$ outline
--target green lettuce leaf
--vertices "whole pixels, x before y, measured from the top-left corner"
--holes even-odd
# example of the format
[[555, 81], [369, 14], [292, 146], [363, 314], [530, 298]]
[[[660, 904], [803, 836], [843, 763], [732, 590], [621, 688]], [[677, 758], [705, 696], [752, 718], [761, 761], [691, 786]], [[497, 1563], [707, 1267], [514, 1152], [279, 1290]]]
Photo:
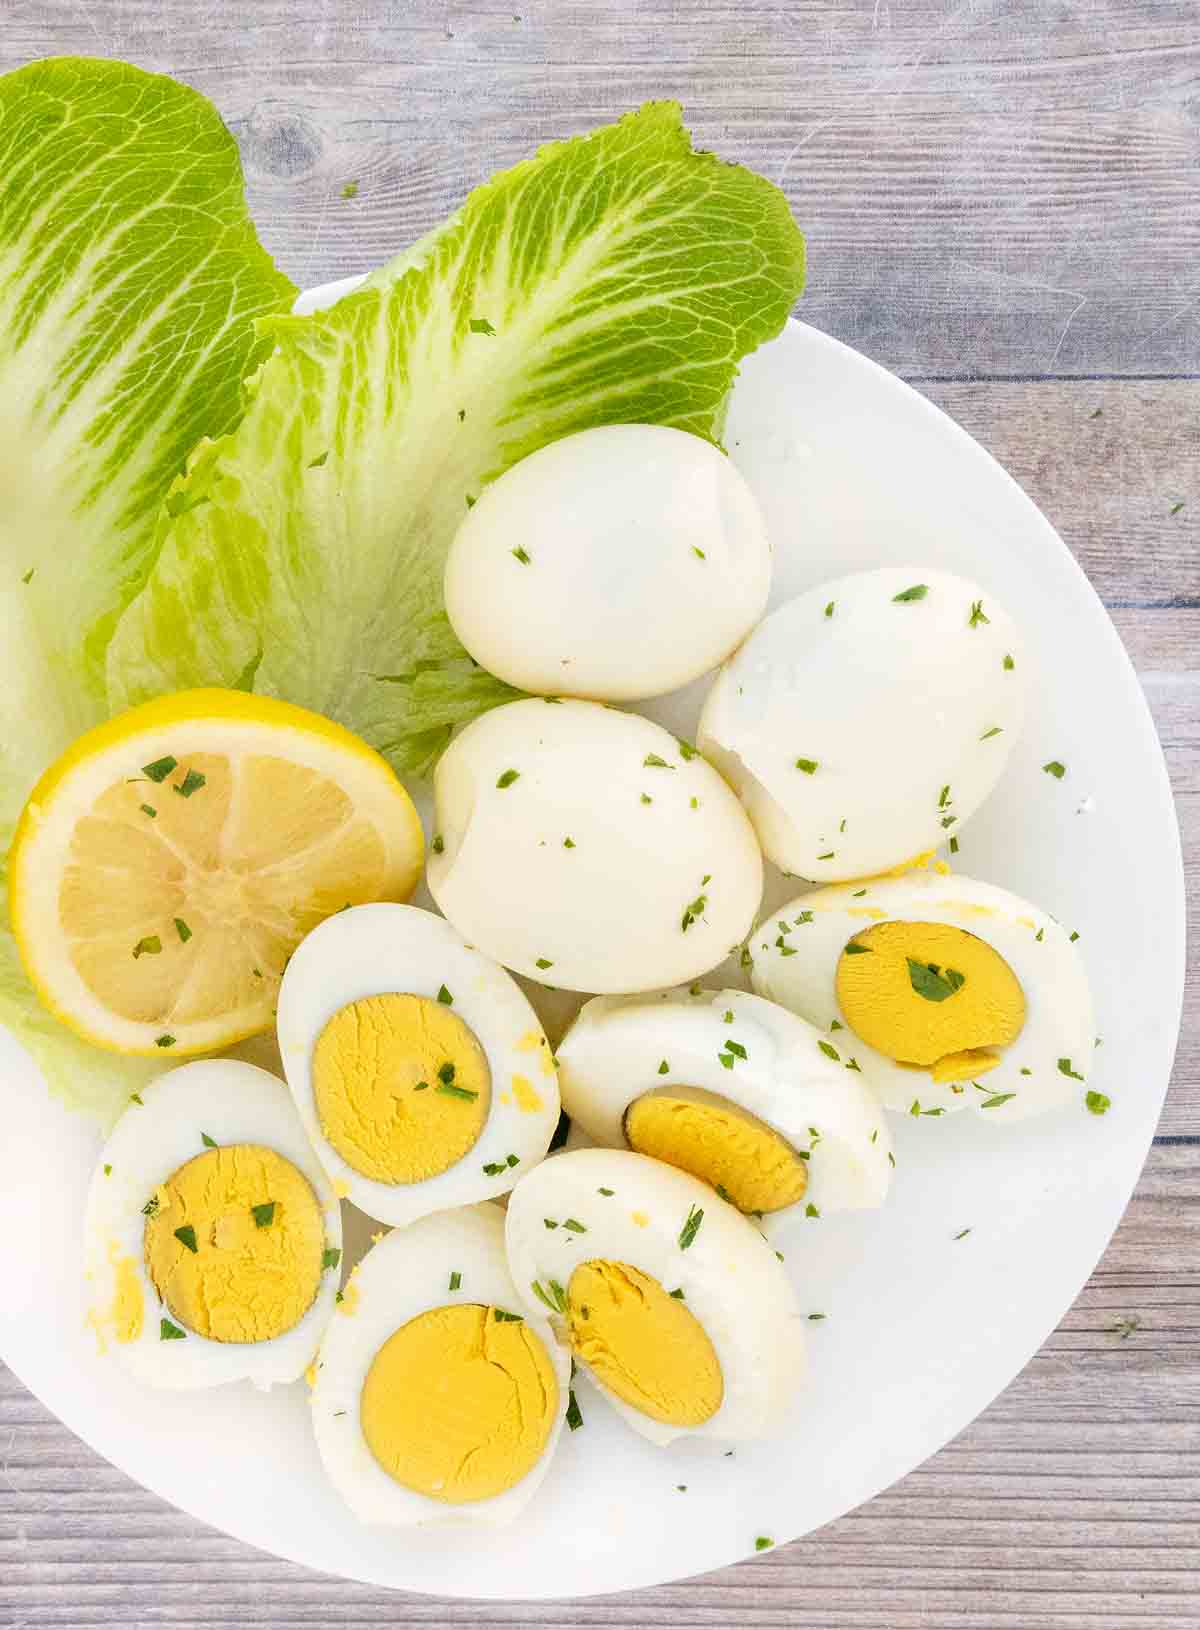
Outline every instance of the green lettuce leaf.
[[259, 333], [275, 348], [254, 379], [247, 414], [233, 434], [202, 448], [171, 494], [149, 582], [125, 613], [109, 648], [108, 682], [114, 706], [195, 684], [242, 685], [315, 708], [361, 733], [403, 770], [424, 772], [456, 726], [513, 694], [469, 661], [447, 623], [440, 592], [444, 558], [456, 526], [483, 486], [528, 453], [566, 434], [611, 421], [663, 423], [714, 439], [740, 357], [779, 331], [803, 285], [803, 243], [781, 192], [750, 172], [693, 151], [676, 104], [652, 104], [586, 137], [551, 146], [475, 191], [454, 218], [327, 312], [260, 321]]
[[[295, 292], [258, 243], [247, 213], [236, 145], [209, 102], [182, 84], [118, 63], [55, 58], [0, 77], [0, 627], [0, 854], [6, 852], [17, 812], [37, 775], [72, 738], [107, 713], [104, 654], [118, 617], [149, 574], [157, 542], [156, 522], [165, 495], [201, 436], [231, 431], [243, 409], [242, 380], [269, 352], [271, 338], [254, 330], [255, 318], [289, 309]], [[114, 1107], [150, 1067], [98, 1053], [75, 1040], [37, 1006], [6, 928], [0, 930], [0, 1013], [71, 1101]]]

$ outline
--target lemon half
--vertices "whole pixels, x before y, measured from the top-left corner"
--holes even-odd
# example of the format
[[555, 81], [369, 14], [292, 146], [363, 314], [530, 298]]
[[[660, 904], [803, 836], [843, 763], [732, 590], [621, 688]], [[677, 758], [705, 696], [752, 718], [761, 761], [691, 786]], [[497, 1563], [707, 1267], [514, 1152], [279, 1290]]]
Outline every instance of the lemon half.
[[282, 971], [295, 945], [315, 924], [349, 904], [408, 898], [420, 876], [424, 847], [420, 821], [405, 789], [380, 755], [346, 729], [314, 713], [274, 699], [242, 692], [204, 689], [167, 696], [131, 710], [84, 734], [41, 778], [21, 815], [10, 856], [11, 924], [27, 972], [43, 1003], [68, 1027], [99, 1047], [126, 1053], [180, 1055], [220, 1048], [271, 1025]]

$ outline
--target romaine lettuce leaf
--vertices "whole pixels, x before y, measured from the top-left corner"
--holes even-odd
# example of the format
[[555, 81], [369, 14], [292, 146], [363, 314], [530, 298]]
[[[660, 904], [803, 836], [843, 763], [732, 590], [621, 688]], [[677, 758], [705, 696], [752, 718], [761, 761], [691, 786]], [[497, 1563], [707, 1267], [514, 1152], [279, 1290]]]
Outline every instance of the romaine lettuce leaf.
[[[0, 854], [5, 854], [19, 807], [40, 771], [80, 731], [106, 714], [105, 649], [123, 607], [140, 588], [152, 564], [157, 518], [165, 493], [201, 436], [230, 431], [243, 408], [242, 381], [271, 347], [252, 319], [289, 308], [295, 292], [259, 245], [246, 210], [237, 147], [209, 102], [182, 84], [118, 63], [66, 58], [39, 62], [0, 78], [0, 628]], [[147, 1072], [143, 1064], [107, 1057], [79, 1043], [36, 1005], [5, 925], [0, 931], [0, 1014], [72, 1101], [115, 1105]]]
[[652, 104], [587, 137], [556, 144], [476, 190], [453, 219], [328, 312], [261, 320], [258, 332], [275, 348], [252, 383], [247, 414], [233, 434], [202, 448], [172, 492], [149, 582], [125, 613], [109, 648], [109, 689], [115, 706], [195, 684], [245, 685], [313, 707], [357, 730], [405, 771], [425, 771], [452, 728], [512, 694], [468, 660], [447, 622], [440, 592], [445, 552], [465, 509], [488, 481], [543, 444], [583, 428], [616, 421], [655, 421], [714, 438], [739, 359], [780, 329], [803, 284], [803, 242], [779, 190], [750, 172], [693, 151], [676, 104]]

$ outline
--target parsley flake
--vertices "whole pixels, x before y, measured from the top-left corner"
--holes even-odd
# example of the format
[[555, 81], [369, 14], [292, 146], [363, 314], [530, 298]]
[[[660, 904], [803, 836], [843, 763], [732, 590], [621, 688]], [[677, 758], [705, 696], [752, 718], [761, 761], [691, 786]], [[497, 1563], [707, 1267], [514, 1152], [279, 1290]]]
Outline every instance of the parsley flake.
[[201, 1139], [202, 1143], [205, 1147], [212, 1148], [217, 1148], [218, 1146], [215, 1140], [210, 1137], [206, 1132], [201, 1132]]
[[152, 781], [156, 783], [162, 783], [171, 772], [177, 767], [178, 761], [172, 756], [166, 756], [142, 767], [142, 773]]
[[176, 916], [173, 920], [177, 933], [181, 943], [186, 943], [192, 936], [192, 931], [186, 922]]
[[1056, 779], [1060, 780], [1066, 775], [1066, 767], [1062, 762], [1055, 760], [1050, 760], [1042, 766], [1043, 771], [1055, 777]]
[[185, 1339], [185, 1331], [163, 1316], [160, 1320], [160, 1341]]
[[132, 955], [135, 960], [143, 955], [160, 954], [162, 950], [162, 945], [160, 937], [156, 935], [142, 937], [133, 947]]
[[911, 986], [914, 991], [925, 999], [934, 1002], [941, 1002], [956, 993], [967, 981], [962, 973], [951, 968], [942, 969], [936, 963], [921, 963], [912, 958], [906, 958]]
[[155, 1038], [155, 1045], [160, 1048], [168, 1048], [174, 1046], [176, 1042], [176, 1038], [172, 1035], [168, 1034], [163, 1034]]
[[928, 595], [928, 586], [924, 584], [916, 584], [902, 591], [893, 597], [893, 603], [908, 603], [922, 600]]
[[760, 1535], [755, 1538], [755, 1549], [757, 1553], [773, 1547], [774, 1541], [769, 1536]]
[[199, 1253], [194, 1226], [185, 1225], [174, 1230], [174, 1236], [188, 1250], [194, 1254]]
[[984, 732], [979, 739], [981, 742], [992, 738], [1002, 733], [1002, 727], [993, 726]]
[[477, 1091], [452, 1084], [442, 1083], [435, 1090], [438, 1094], [470, 1102], [475, 1102], [479, 1095]]
[[1104, 1115], [1111, 1106], [1111, 1100], [1107, 1095], [1090, 1089], [1085, 1095], [1085, 1103], [1088, 1110], [1095, 1115]]
[[1002, 664], [1004, 671], [1013, 671], [1015, 668], [1015, 662], [1011, 654], [1006, 654]]
[[583, 1418], [574, 1389], [570, 1389], [568, 1407], [565, 1418], [570, 1431], [578, 1430], [583, 1424]]
[[824, 612], [824, 617], [828, 619], [833, 617], [836, 601], [829, 601], [825, 607]]
[[497, 779], [496, 786], [499, 790], [504, 790], [512, 786], [520, 778], [520, 772], [513, 768], [509, 768], [503, 772]]
[[179, 795], [185, 798], [189, 798], [196, 792], [205, 786], [207, 779], [205, 775], [190, 768], [181, 783], [174, 783], [173, 788]]
[[990, 618], [984, 613], [982, 599], [972, 602], [968, 623], [968, 627], [975, 627], [981, 624], [990, 624]]
[[323, 1250], [321, 1266], [322, 1272], [332, 1269], [337, 1268], [340, 1263], [342, 1253], [340, 1248], [328, 1247]]
[[157, 818], [157, 811], [155, 807], [144, 803], [139, 806], [142, 813], [146, 814], [150, 818]]
[[260, 1204], [252, 1205], [251, 1210], [257, 1228], [262, 1229], [269, 1227], [274, 1219], [276, 1208], [276, 1202], [269, 1201]]
[[649, 753], [642, 762], [644, 767], [661, 768], [673, 770], [677, 767], [671, 765], [659, 755], [654, 753]]
[[453, 997], [446, 986], [443, 983], [439, 988], [437, 995], [437, 1000], [439, 1004], [448, 1006], [453, 1005]]
[[810, 776], [814, 774], [819, 766], [819, 761], [801, 757], [794, 762], [797, 769]]
[[660, 1075], [665, 1075], [669, 1073], [669, 1062], [664, 1058], [660, 1063], [657, 1073]]
[[527, 565], [531, 563], [531, 558], [523, 546], [519, 545], [511, 550], [513, 556], [520, 564]]
[[495, 338], [496, 330], [487, 318], [471, 318], [469, 322], [470, 332]]
[[703, 1209], [694, 1206], [690, 1209], [678, 1239], [678, 1245], [681, 1250], [686, 1250], [692, 1245], [700, 1229], [704, 1215]]
[[1073, 1070], [1071, 1060], [1068, 1056], [1057, 1059], [1057, 1067], [1060, 1073], [1074, 1080], [1082, 1081], [1086, 1078]]
[[820, 1039], [817, 1044], [821, 1052], [827, 1057], [836, 1062], [841, 1062], [840, 1055], [835, 1047], [827, 1041]]

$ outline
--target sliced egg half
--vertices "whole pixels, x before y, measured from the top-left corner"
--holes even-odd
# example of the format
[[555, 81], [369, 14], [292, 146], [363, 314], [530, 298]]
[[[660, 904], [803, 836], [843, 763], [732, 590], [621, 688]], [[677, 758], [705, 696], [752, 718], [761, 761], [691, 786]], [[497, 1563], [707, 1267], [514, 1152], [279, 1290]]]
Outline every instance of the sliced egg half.
[[641, 1154], [610, 1149], [586, 1149], [560, 1155], [533, 1171], [511, 1194], [505, 1232], [510, 1270], [526, 1311], [548, 1313], [578, 1361], [631, 1428], [660, 1445], [684, 1435], [730, 1441], [760, 1437], [777, 1424], [792, 1398], [805, 1368], [801, 1316], [792, 1287], [775, 1252], [749, 1220], [692, 1175]]
[[815, 587], [769, 614], [722, 669], [706, 701], [699, 727], [699, 745], [741, 796], [767, 857], [791, 875], [820, 882], [861, 877], [895, 868], [936, 847], [957, 831], [996, 785], [1023, 723], [1029, 675], [1016, 626], [996, 599], [975, 583], [915, 565], [858, 573]]
[[282, 1061], [300, 1117], [338, 1192], [374, 1218], [401, 1226], [434, 1212], [500, 1196], [545, 1155], [560, 1114], [557, 1074], [547, 1039], [528, 1000], [506, 972], [467, 944], [446, 920], [416, 907], [381, 903], [346, 910], [320, 924], [294, 952], [281, 984], [277, 1023]]
[[424, 1218], [379, 1240], [358, 1264], [311, 1376], [311, 1406], [317, 1446], [329, 1477], [354, 1514], [366, 1523], [400, 1525], [463, 1520], [500, 1524], [514, 1519], [542, 1481], [557, 1443], [569, 1400], [570, 1361], [540, 1307], [523, 1309], [505, 1263], [503, 1211], [487, 1203]]
[[754, 937], [754, 989], [825, 1029], [831, 1044], [842, 1057], [852, 1054], [886, 1106], [920, 1117], [973, 1108], [1007, 1121], [1043, 1113], [1079, 1096], [1091, 1066], [1096, 1035], [1086, 971], [1071, 934], [1045, 912], [998, 886], [937, 871], [827, 888], [795, 899], [763, 924]]
[[562, 1101], [573, 1122], [604, 1146], [633, 1149], [700, 1177], [744, 1213], [780, 1215], [798, 1208], [820, 1211], [880, 1206], [887, 1193], [892, 1169], [887, 1121], [851, 1053], [839, 1053], [824, 1033], [779, 1005], [739, 990], [700, 990], [693, 986], [641, 997], [597, 998], [587, 1003], [558, 1048]]
[[192, 1062], [165, 1074], [135, 1095], [102, 1149], [88, 1195], [85, 1223], [85, 1257], [90, 1321], [103, 1351], [113, 1352], [143, 1383], [164, 1388], [202, 1388], [247, 1378], [261, 1387], [293, 1381], [310, 1365], [335, 1305], [342, 1243], [340, 1208], [332, 1186], [320, 1167], [283, 1083], [262, 1069], [233, 1059]]

